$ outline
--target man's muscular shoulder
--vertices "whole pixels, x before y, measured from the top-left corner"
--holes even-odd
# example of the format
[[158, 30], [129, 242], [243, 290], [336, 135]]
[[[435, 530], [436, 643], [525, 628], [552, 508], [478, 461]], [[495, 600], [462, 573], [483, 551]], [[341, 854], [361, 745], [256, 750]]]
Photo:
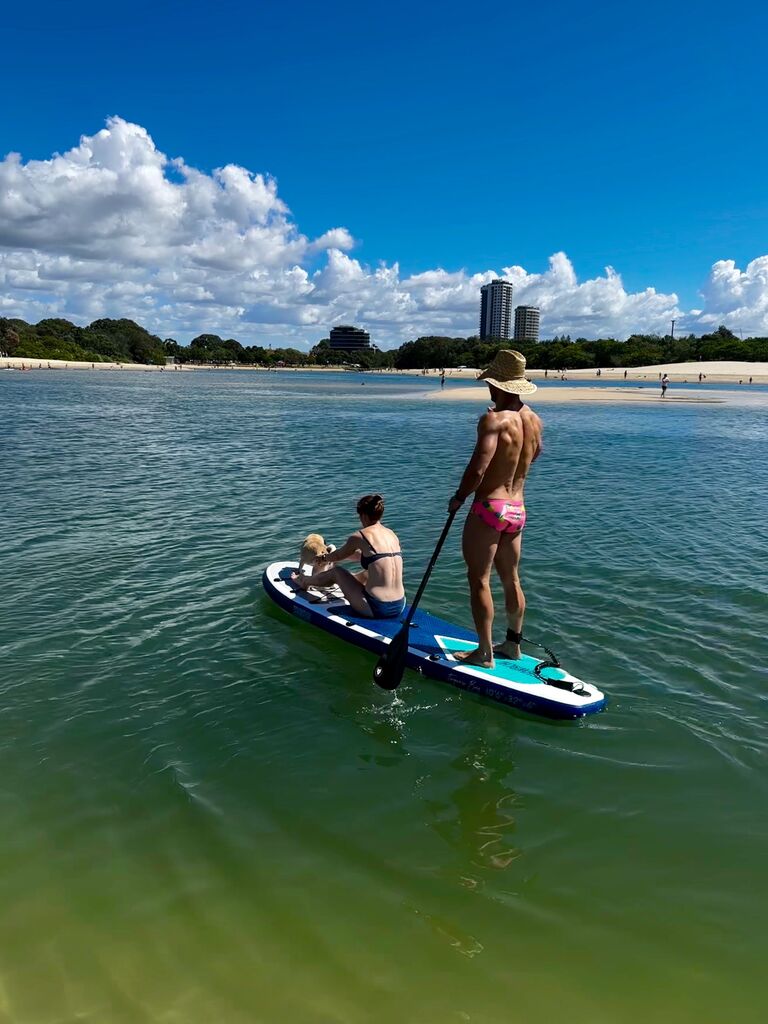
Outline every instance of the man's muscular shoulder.
[[520, 413], [521, 418], [523, 422], [539, 430], [542, 428], [542, 422], [540, 417], [528, 406], [524, 406]]
[[478, 425], [478, 435], [503, 433], [508, 434], [517, 434], [521, 429], [522, 421], [519, 412], [512, 410], [498, 410], [490, 408], [480, 418]]
[[492, 433], [497, 432], [500, 426], [500, 413], [490, 407], [486, 412], [481, 415], [478, 421], [478, 434]]

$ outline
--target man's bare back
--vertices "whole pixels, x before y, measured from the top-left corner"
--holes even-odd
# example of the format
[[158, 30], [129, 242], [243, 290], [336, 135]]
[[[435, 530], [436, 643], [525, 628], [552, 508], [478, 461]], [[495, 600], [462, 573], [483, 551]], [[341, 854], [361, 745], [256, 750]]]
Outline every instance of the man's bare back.
[[497, 435], [495, 451], [475, 492], [477, 498], [506, 498], [512, 500], [523, 500], [525, 482], [529, 469], [541, 450], [542, 426], [540, 418], [529, 408], [521, 404], [520, 409], [500, 409], [490, 408], [478, 423], [478, 438], [485, 432]]

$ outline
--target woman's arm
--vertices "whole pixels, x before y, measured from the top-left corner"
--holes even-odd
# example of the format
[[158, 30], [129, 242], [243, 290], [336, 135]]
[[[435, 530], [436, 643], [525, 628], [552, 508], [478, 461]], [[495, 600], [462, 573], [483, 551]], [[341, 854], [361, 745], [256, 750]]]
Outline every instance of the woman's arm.
[[336, 562], [354, 559], [360, 550], [360, 545], [361, 537], [359, 532], [354, 532], [347, 540], [343, 546], [318, 558], [318, 563], [324, 565], [330, 565]]

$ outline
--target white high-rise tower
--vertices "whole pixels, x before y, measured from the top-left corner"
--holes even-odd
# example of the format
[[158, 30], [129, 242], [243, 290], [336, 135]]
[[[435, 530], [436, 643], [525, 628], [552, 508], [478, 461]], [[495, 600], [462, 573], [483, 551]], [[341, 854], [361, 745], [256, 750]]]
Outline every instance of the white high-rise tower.
[[511, 338], [512, 318], [512, 303], [513, 287], [511, 283], [500, 279], [495, 279], [491, 283], [481, 286], [481, 307], [479, 336], [481, 340], [488, 339], [507, 339]]
[[539, 338], [540, 320], [540, 311], [538, 307], [528, 306], [519, 306], [515, 308], [514, 339], [516, 341], [538, 342]]

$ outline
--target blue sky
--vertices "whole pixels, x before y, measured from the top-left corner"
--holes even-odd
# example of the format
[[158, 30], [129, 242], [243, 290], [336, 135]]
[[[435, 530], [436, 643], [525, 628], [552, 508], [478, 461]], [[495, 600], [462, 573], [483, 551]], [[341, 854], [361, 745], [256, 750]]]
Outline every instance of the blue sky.
[[[347, 255], [369, 268], [397, 262], [402, 278], [439, 268], [474, 275], [518, 265], [532, 275], [546, 272], [550, 255], [564, 251], [580, 280], [602, 275], [607, 264], [617, 269], [628, 294], [650, 288], [675, 296], [682, 311], [705, 306], [699, 294], [717, 260], [733, 260], [740, 270], [768, 251], [763, 59], [768, 21], [765, 7], [749, 3], [733, 11], [715, 3], [575, 4], [555, 1], [547, 5], [391, 4], [375, 8], [357, 3], [268, 5], [232, 3], [36, 4], [10, 11], [4, 18], [4, 79], [14, 83], [14, 95], [0, 113], [0, 156], [16, 150], [24, 160], [46, 160], [100, 130], [110, 114], [145, 128], [160, 151], [206, 173], [230, 163], [273, 177], [299, 231], [311, 239], [341, 225], [356, 239]], [[319, 256], [303, 260], [310, 274], [318, 267]]]

